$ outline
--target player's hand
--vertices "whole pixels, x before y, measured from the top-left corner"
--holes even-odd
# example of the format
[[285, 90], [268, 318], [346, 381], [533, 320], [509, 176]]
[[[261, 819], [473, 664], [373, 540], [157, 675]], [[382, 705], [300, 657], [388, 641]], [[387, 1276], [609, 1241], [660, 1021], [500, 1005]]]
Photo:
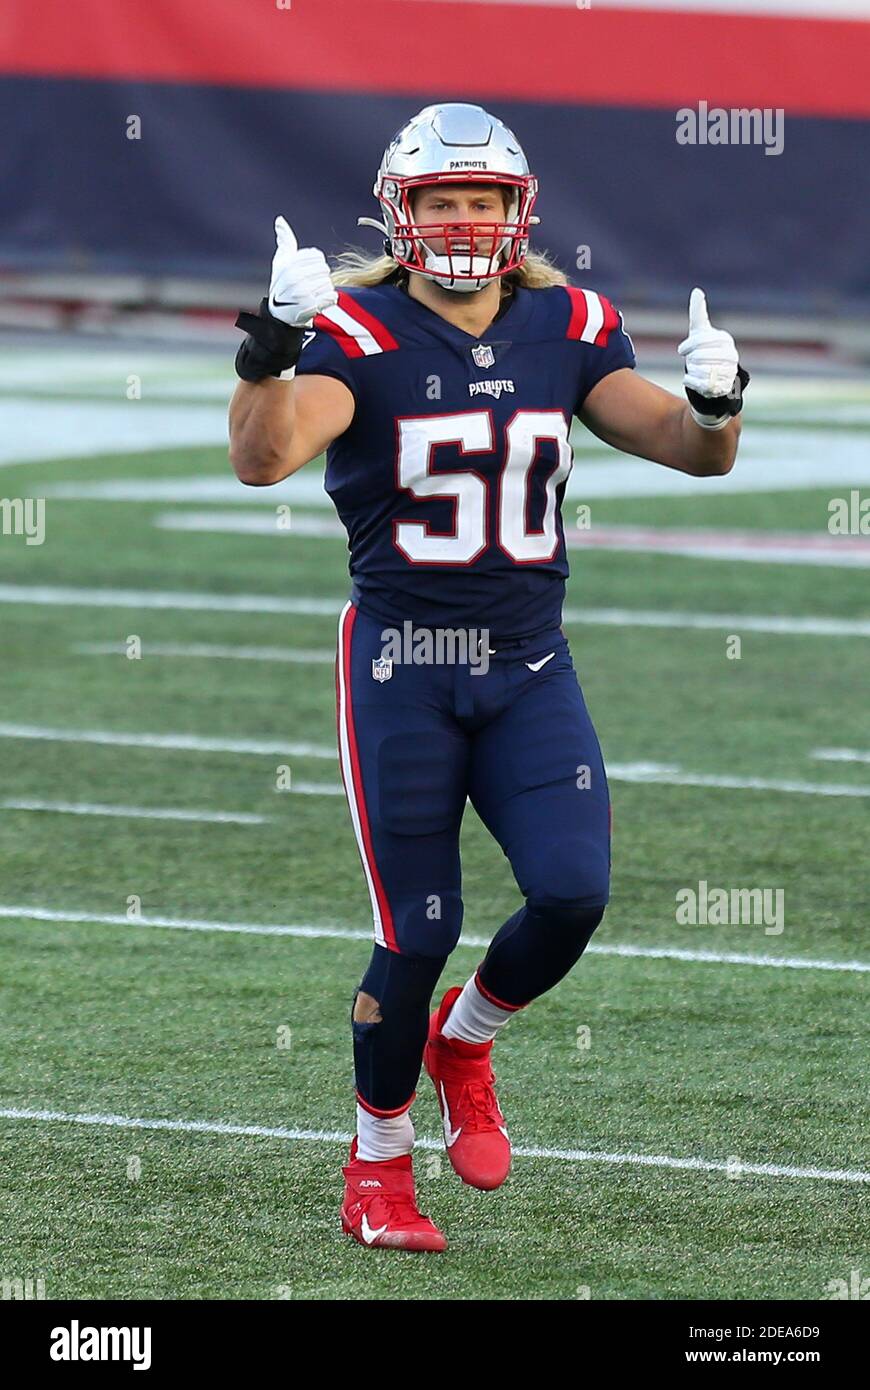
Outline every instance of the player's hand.
[[685, 377], [682, 383], [700, 396], [727, 396], [737, 376], [737, 344], [724, 328], [714, 328], [707, 310], [707, 301], [704, 289], [693, 289], [689, 301], [689, 334], [676, 349], [685, 360]]
[[678, 346], [677, 352], [685, 358], [685, 370], [684, 387], [695, 391], [706, 398], [725, 396], [731, 392], [738, 369], [738, 352], [733, 337], [724, 330], [714, 328], [710, 321], [704, 291], [695, 287], [691, 293], [689, 304], [689, 334]]
[[691, 293], [689, 304], [689, 334], [679, 345], [677, 350], [686, 360], [684, 386], [692, 417], [697, 424], [706, 430], [718, 430], [727, 426], [731, 418], [742, 410], [742, 393], [750, 378], [748, 371], [739, 364], [737, 348], [732, 336], [724, 330], [714, 328], [710, 321], [704, 291], [696, 287]]
[[284, 323], [294, 327], [307, 327], [316, 314], [337, 303], [338, 298], [325, 257], [320, 249], [312, 248], [298, 249], [296, 236], [282, 215], [275, 218], [277, 246], [273, 259], [268, 302], [269, 312]]

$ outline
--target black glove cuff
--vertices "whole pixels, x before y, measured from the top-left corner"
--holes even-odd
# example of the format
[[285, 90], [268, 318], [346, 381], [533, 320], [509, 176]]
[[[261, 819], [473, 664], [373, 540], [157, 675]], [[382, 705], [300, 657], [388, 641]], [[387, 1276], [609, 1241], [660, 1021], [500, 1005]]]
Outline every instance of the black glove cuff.
[[737, 372], [730, 392], [726, 396], [706, 397], [689, 387], [685, 388], [687, 398], [694, 409], [700, 414], [712, 419], [719, 419], [725, 416], [736, 416], [743, 408], [743, 391], [750, 380], [750, 373], [744, 368], [738, 365]]
[[277, 377], [284, 371], [296, 364], [300, 356], [305, 330], [285, 324], [269, 312], [268, 298], [264, 297], [256, 315], [240, 310], [234, 326], [246, 330], [247, 336], [236, 354], [235, 369], [239, 377], [248, 381], [256, 381], [271, 375]]

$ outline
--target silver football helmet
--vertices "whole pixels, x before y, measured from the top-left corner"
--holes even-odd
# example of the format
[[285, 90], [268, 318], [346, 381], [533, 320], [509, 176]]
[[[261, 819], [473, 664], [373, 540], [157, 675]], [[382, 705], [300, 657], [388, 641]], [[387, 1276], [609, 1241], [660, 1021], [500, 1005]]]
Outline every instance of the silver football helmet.
[[[385, 234], [387, 250], [399, 264], [454, 291], [475, 291], [521, 265], [527, 255], [530, 227], [539, 220], [530, 216], [539, 188], [516, 137], [501, 121], [478, 106], [461, 103], [447, 103], [424, 108], [399, 131], [385, 151], [373, 189], [383, 212], [383, 224], [368, 218], [359, 219], [360, 224], [375, 226]], [[412, 192], [420, 186], [462, 183], [500, 185], [509, 190], [508, 206], [503, 221], [487, 222], [418, 223], [413, 219]], [[438, 255], [426, 242], [427, 238], [444, 246]]]

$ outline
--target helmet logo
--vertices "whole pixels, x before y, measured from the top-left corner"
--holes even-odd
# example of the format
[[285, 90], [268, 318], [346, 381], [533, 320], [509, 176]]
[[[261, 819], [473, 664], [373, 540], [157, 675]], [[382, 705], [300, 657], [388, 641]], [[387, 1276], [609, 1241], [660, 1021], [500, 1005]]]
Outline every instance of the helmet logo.
[[473, 160], [450, 160], [449, 169], [479, 169], [486, 170], [488, 167], [487, 161], [483, 160], [471, 161]]

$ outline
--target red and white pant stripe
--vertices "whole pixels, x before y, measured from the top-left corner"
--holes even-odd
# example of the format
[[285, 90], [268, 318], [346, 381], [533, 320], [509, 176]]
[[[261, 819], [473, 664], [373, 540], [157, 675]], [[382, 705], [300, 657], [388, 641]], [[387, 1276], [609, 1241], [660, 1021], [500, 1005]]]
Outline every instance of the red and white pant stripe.
[[391, 910], [375, 859], [361, 771], [358, 744], [354, 721], [351, 682], [351, 650], [352, 636], [357, 610], [349, 601], [342, 611], [339, 621], [336, 673], [337, 730], [341, 772], [353, 826], [371, 900], [375, 942], [395, 951], [397, 946]]

